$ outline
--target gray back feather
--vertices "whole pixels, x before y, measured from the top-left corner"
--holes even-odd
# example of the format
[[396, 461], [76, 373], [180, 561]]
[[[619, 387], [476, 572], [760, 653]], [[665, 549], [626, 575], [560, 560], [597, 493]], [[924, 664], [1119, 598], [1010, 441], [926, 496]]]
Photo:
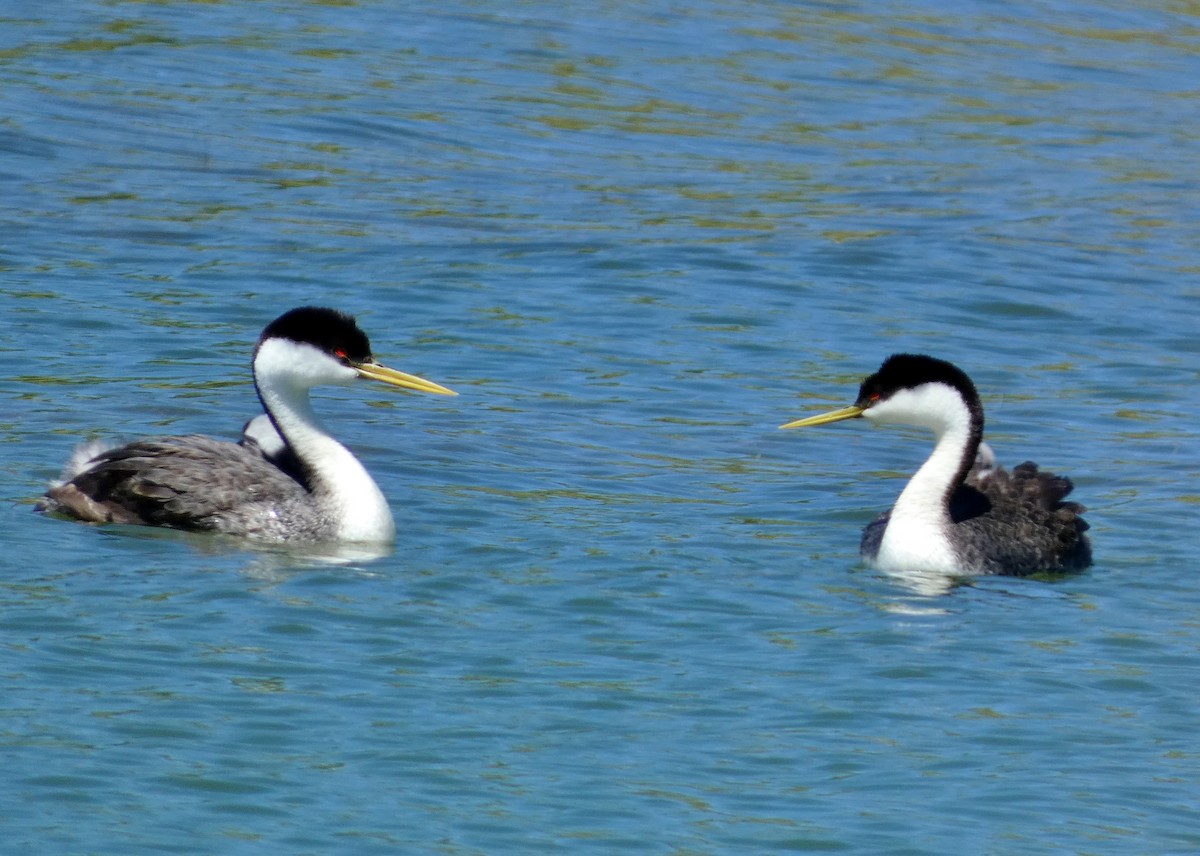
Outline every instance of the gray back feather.
[[145, 439], [99, 453], [70, 482], [50, 489], [48, 497], [57, 503], [60, 509], [89, 521], [137, 523], [287, 540], [290, 533], [310, 540], [331, 535], [332, 523], [322, 518], [308, 491], [297, 481], [264, 458], [260, 451], [196, 434]]

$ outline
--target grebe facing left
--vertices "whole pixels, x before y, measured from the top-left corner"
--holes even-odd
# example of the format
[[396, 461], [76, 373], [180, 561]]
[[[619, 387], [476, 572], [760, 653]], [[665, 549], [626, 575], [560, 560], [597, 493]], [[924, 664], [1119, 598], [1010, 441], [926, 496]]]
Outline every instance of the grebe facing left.
[[981, 400], [968, 376], [952, 364], [926, 356], [899, 354], [889, 357], [877, 372], [863, 381], [856, 404], [835, 411], [786, 423], [783, 428], [813, 426], [861, 417], [880, 424], [896, 423], [932, 429], [936, 438], [933, 452], [902, 492], [893, 507], [865, 528], [861, 544], [862, 556], [873, 566], [891, 573], [999, 574], [1016, 575], [1078, 571], [1092, 563], [1083, 506], [1064, 500], [1073, 487], [1069, 479], [1041, 472], [1033, 462], [1022, 463], [1010, 473], [999, 466], [982, 438], [984, 421]]
[[195, 435], [149, 438], [105, 450], [85, 445], [75, 453], [61, 480], [50, 488], [38, 509], [64, 513], [85, 521], [139, 524], [215, 532], [279, 542], [386, 542], [394, 539], [395, 527], [389, 505], [369, 473], [351, 452], [323, 429], [311, 407], [308, 390], [319, 385], [348, 385], [362, 378], [414, 390], [449, 395], [456, 393], [433, 382], [383, 366], [372, 358], [369, 342], [352, 317], [332, 309], [305, 307], [286, 312], [266, 327], [255, 348], [252, 365], [256, 388], [266, 414], [249, 422], [241, 444]]

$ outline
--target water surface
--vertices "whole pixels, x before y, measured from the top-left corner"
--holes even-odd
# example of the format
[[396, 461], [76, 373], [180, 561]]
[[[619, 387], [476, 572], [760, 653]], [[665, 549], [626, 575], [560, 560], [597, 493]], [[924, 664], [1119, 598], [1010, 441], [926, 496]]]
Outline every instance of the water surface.
[[[361, 3], [75, 3], [51, 10], [0, 2], [0, 212], [3, 523], [0, 742], [5, 839], [24, 853], [672, 853], [795, 852], [1188, 853], [1200, 847], [1196, 705], [1197, 283], [1197, 14], [1185, 5], [1109, 3], [941, 4], [650, 3], [571, 8], [540, 3], [407, 6]], [[356, 312], [382, 360], [456, 388], [455, 400], [363, 389], [322, 391], [316, 405], [374, 472], [398, 515], [398, 548], [380, 557], [293, 554], [185, 535], [81, 526], [33, 515], [30, 505], [81, 438], [183, 431], [232, 437], [257, 407], [246, 364], [258, 331], [284, 309], [310, 302]], [[779, 423], [853, 399], [859, 380], [899, 350], [933, 353], [962, 365], [984, 393], [990, 442], [1009, 465], [1028, 458], [1072, 476], [1093, 528], [1096, 567], [1066, 581], [990, 579], [934, 594], [860, 567], [858, 530], [891, 501], [929, 446], [919, 433], [849, 424], [779, 433]]]

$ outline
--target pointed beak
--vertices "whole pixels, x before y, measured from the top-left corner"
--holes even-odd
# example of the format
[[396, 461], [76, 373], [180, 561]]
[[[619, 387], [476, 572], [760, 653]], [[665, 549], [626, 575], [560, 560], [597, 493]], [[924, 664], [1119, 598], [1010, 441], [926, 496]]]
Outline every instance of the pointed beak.
[[866, 408], [858, 405], [852, 405], [837, 410], [793, 421], [780, 426], [783, 429], [807, 427], [826, 424], [861, 417]]
[[381, 382], [387, 384], [413, 390], [444, 395], [458, 395], [453, 390], [423, 378], [387, 367], [373, 361], [360, 363], [351, 362], [351, 366], [357, 371], [360, 377]]

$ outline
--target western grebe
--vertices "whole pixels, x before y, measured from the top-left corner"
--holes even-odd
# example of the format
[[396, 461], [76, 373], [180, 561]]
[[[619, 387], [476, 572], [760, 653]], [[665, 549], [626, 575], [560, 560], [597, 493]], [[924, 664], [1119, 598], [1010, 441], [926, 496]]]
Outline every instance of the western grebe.
[[273, 541], [323, 541], [378, 542], [392, 540], [396, 531], [388, 503], [360, 461], [321, 427], [309, 401], [309, 389], [319, 385], [348, 385], [362, 378], [413, 390], [450, 395], [456, 393], [433, 382], [383, 366], [372, 358], [369, 342], [352, 317], [332, 309], [305, 307], [288, 311], [266, 327], [255, 348], [252, 363], [256, 389], [266, 413], [248, 422], [239, 444], [196, 435], [149, 438], [107, 450], [87, 443], [75, 453], [61, 480], [47, 491], [40, 508], [64, 513], [86, 521], [152, 525], [191, 530], [204, 530]]
[[1091, 564], [1091, 551], [1080, 504], [1063, 501], [1073, 488], [1069, 479], [1042, 472], [1030, 461], [1009, 472], [998, 465], [990, 448], [982, 442], [984, 419], [980, 398], [968, 376], [952, 364], [926, 356], [901, 354], [890, 356], [876, 373], [863, 381], [855, 405], [787, 423], [782, 428], [804, 427], [863, 417], [880, 424], [896, 423], [932, 429], [936, 447], [901, 493], [892, 509], [864, 528], [861, 546], [862, 556], [873, 566], [892, 573], [998, 574], [1019, 575], [1080, 570]]

